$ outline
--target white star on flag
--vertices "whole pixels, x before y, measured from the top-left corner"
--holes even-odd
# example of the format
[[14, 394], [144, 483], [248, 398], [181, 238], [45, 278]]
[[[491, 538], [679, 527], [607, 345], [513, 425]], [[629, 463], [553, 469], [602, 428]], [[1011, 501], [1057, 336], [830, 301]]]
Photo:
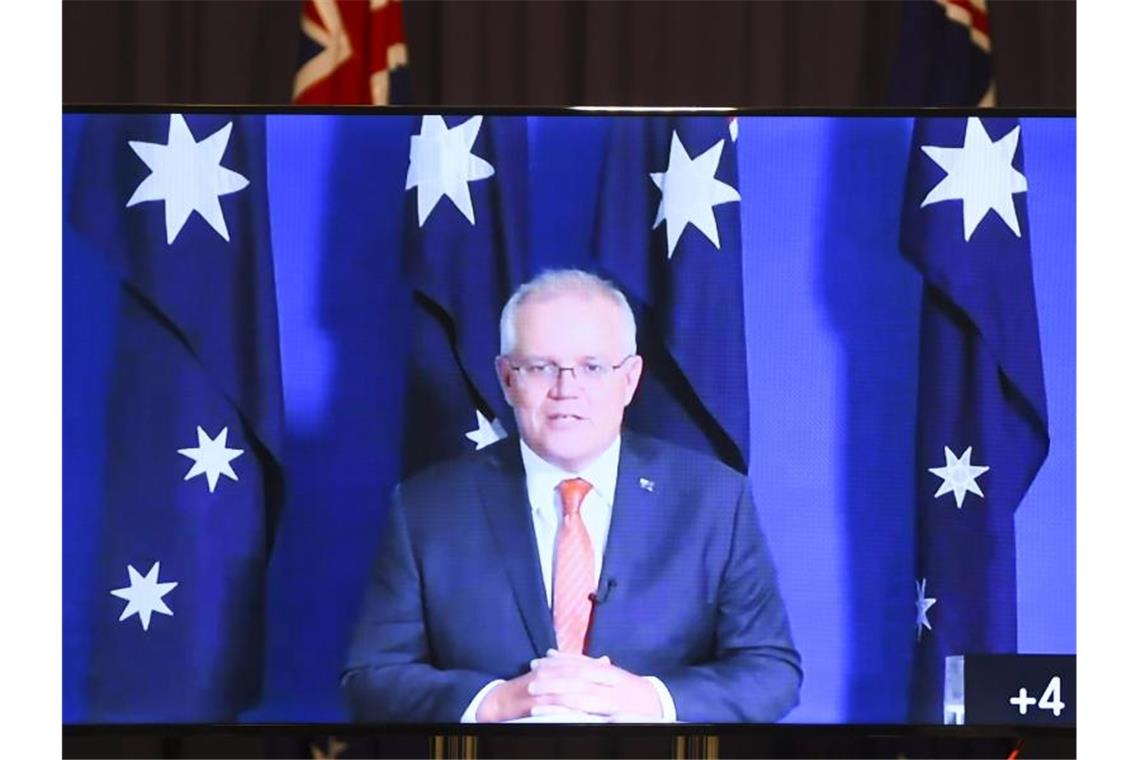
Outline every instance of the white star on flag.
[[1020, 126], [1015, 127], [997, 142], [991, 142], [980, 119], [972, 116], [967, 122], [964, 144], [960, 147], [922, 146], [923, 152], [948, 173], [926, 196], [920, 206], [951, 200], [962, 200], [964, 239], [968, 242], [981, 221], [990, 210], [994, 210], [1017, 237], [1022, 236], [1013, 200], [1013, 194], [1027, 192], [1027, 178], [1011, 165], [1019, 138]]
[[229, 463], [243, 454], [244, 450], [226, 448], [228, 427], [224, 427], [215, 439], [211, 439], [201, 426], [197, 426], [198, 447], [179, 449], [178, 453], [193, 460], [194, 464], [184, 477], [184, 481], [205, 473], [209, 490], [213, 494], [220, 475], [224, 475], [237, 482], [238, 477]]
[[128, 602], [119, 619], [120, 622], [133, 615], [138, 614], [144, 632], [148, 630], [152, 612], [156, 612], [170, 616], [174, 614], [161, 598], [178, 585], [178, 582], [158, 583], [160, 563], [156, 561], [146, 576], [141, 576], [132, 564], [127, 566], [130, 586], [111, 590], [111, 594]]
[[199, 143], [195, 141], [182, 115], [171, 114], [167, 145], [129, 140], [130, 147], [152, 171], [139, 185], [127, 203], [127, 207], [150, 201], [164, 201], [167, 243], [172, 244], [193, 211], [197, 211], [224, 240], [229, 241], [229, 234], [219, 200], [220, 196], [238, 192], [250, 184], [245, 177], [220, 165], [232, 130], [232, 121]]
[[723, 138], [695, 159], [690, 158], [676, 131], [672, 135], [668, 167], [665, 172], [651, 173], [650, 177], [662, 194], [653, 230], [665, 220], [668, 245], [667, 256], [671, 259], [680, 236], [688, 224], [695, 225], [719, 251], [720, 243], [713, 207], [724, 203], [741, 201], [740, 193], [731, 186], [715, 178], [724, 145]]
[[967, 447], [960, 459], [956, 457], [950, 448], [946, 445], [944, 452], [946, 463], [944, 467], [927, 468], [929, 472], [940, 477], [943, 481], [938, 490], [934, 495], [936, 498], [953, 491], [958, 510], [962, 508], [966, 493], [970, 492], [984, 498], [984, 494], [977, 483], [976, 478], [991, 468], [987, 466], [975, 466], [971, 464], [972, 447]]
[[925, 592], [926, 580], [924, 577], [921, 581], [916, 581], [917, 598], [916, 601], [916, 640], [921, 640], [923, 629], [932, 630], [932, 626], [928, 618], [927, 613], [937, 600], [934, 598], [926, 598]]
[[481, 449], [507, 437], [504, 429], [499, 420], [489, 421], [480, 411], [476, 409], [476, 429], [465, 433], [465, 437], [476, 444], [476, 451]]
[[491, 164], [470, 152], [481, 126], [482, 116], [475, 116], [450, 130], [440, 115], [428, 115], [423, 118], [420, 134], [411, 136], [410, 162], [405, 189], [418, 188], [417, 201], [418, 220], [420, 228], [443, 196], [447, 196], [471, 224], [475, 225], [475, 216], [468, 183], [489, 178], [495, 174]]

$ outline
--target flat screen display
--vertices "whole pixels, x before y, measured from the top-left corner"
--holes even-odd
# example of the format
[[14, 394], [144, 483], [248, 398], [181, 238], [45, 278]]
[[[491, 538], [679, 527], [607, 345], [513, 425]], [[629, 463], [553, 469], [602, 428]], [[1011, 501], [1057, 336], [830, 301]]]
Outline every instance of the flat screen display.
[[729, 113], [407, 112], [278, 113], [196, 109], [66, 113], [63, 117], [63, 718], [65, 723], [452, 723], [479, 721], [766, 723], [943, 723], [947, 658], [980, 654], [1075, 654], [1075, 118], [1051, 115], [741, 115]]

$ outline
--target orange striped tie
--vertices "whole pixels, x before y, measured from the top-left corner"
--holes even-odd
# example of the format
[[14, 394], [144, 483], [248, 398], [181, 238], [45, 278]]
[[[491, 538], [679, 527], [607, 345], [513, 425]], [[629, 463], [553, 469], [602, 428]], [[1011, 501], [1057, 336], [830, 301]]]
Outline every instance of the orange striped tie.
[[553, 615], [557, 644], [560, 651], [578, 654], [583, 653], [592, 607], [589, 596], [596, 591], [593, 547], [580, 514], [581, 505], [591, 486], [587, 481], [577, 478], [563, 481], [558, 485], [563, 505], [563, 518], [558, 534], [554, 571]]

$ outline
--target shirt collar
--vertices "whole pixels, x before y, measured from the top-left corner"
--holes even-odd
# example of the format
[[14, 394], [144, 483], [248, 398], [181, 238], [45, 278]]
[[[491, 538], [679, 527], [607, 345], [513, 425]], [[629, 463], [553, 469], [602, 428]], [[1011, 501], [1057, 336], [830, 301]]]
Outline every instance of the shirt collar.
[[[571, 478], [581, 477], [591, 484], [593, 490], [612, 508], [615, 496], [621, 445], [621, 437], [620, 433], [611, 444], [592, 462], [578, 472], [570, 473], [548, 462], [536, 453], [520, 437], [519, 440], [523, 464], [529, 486], [536, 486], [538, 491], [546, 493], [553, 492], [561, 481]], [[539, 505], [532, 505], [532, 510], [537, 510]]]

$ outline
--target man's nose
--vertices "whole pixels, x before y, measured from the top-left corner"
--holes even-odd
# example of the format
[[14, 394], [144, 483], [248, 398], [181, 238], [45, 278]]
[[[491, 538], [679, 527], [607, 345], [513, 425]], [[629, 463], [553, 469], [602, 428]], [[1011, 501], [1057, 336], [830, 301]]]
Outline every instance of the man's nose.
[[552, 393], [556, 398], [572, 397], [576, 396], [580, 388], [580, 383], [578, 382], [577, 373], [574, 367], [559, 367], [556, 378], [551, 388]]

